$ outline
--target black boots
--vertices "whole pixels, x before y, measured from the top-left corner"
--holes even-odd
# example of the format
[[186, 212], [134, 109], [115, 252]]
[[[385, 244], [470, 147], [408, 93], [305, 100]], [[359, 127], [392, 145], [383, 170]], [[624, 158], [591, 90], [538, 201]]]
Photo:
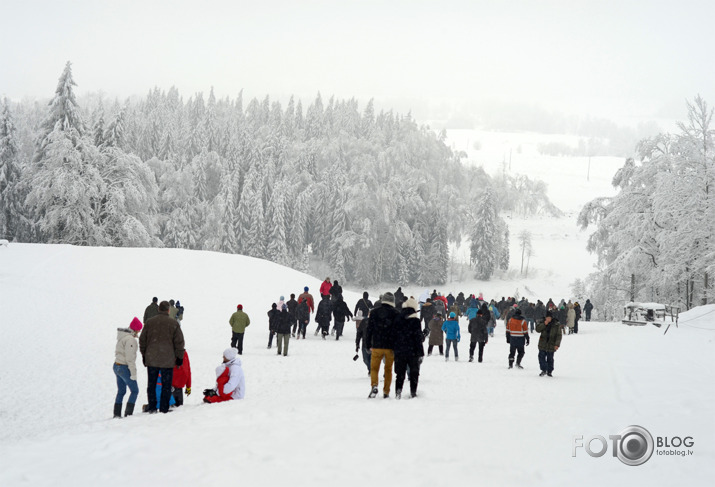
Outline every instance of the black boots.
[[128, 403], [126, 406], [125, 413], [125, 418], [126, 416], [130, 416], [134, 413], [133, 412], [135, 405], [134, 403]]
[[117, 404], [115, 402], [114, 407], [114, 418], [120, 418], [122, 417], [121, 412], [122, 408], [122, 404], [121, 403]]

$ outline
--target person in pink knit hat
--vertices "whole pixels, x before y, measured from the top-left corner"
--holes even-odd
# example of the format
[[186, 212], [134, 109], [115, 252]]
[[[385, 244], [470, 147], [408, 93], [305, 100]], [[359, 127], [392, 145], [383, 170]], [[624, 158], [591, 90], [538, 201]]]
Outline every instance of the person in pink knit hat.
[[117, 393], [114, 406], [114, 418], [121, 418], [123, 399], [128, 386], [130, 393], [124, 416], [131, 416], [133, 412], [138, 393], [136, 361], [138, 347], [137, 338], [137, 334], [143, 327], [142, 322], [136, 317], [134, 317], [128, 328], [117, 328], [117, 343], [115, 349], [115, 361], [113, 368], [116, 377], [117, 387]]

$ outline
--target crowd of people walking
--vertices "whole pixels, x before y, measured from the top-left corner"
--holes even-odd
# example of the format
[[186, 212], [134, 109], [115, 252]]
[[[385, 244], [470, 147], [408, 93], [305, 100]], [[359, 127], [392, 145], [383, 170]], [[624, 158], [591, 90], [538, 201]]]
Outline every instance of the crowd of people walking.
[[[417, 298], [405, 295], [401, 289], [383, 294], [373, 304], [367, 290], [351, 309], [345, 301], [340, 283], [326, 278], [319, 287], [320, 300], [316, 303], [307, 285], [297, 297], [293, 293], [287, 302], [282, 294], [267, 312], [268, 337], [267, 348], [271, 350], [275, 337], [276, 355], [287, 357], [291, 338], [304, 341], [313, 314], [317, 326], [313, 335], [326, 341], [330, 336], [339, 342], [347, 321], [355, 320], [355, 360], [362, 358], [370, 378], [370, 399], [379, 394], [380, 369], [383, 369], [382, 394], [385, 399], [390, 396], [394, 369], [396, 399], [402, 399], [404, 382], [408, 380], [410, 398], [416, 398], [423, 359], [437, 353], [448, 362], [452, 351], [455, 362], [459, 360], [459, 344], [462, 338], [460, 320], [465, 320], [469, 337], [469, 362], [483, 363], [487, 345], [502, 321], [509, 350], [506, 363], [508, 368], [524, 369], [523, 361], [533, 333], [538, 333], [538, 360], [541, 376], [553, 377], [555, 352], [560, 349], [563, 334], [577, 334], [579, 321], [582, 315], [580, 303], [562, 300], [556, 305], [553, 300], [531, 302], [524, 298], [485, 299], [482, 293], [466, 295], [462, 291], [455, 296], [426, 290]], [[159, 411], [165, 413], [183, 404], [185, 395], [191, 395], [191, 368], [181, 328], [184, 310], [179, 301], [160, 301], [155, 297], [144, 312], [143, 322], [135, 317], [126, 328], [118, 328], [114, 368], [117, 383], [114, 416], [121, 417], [123, 401], [127, 388], [130, 393], [123, 415], [132, 416], [138, 395], [136, 359], [138, 351], [147, 370], [147, 403], [141, 410], [151, 413]], [[204, 391], [203, 402], [212, 403], [245, 398], [246, 385], [241, 360], [244, 350], [244, 336], [252, 320], [239, 303], [228, 321], [231, 331], [230, 347], [224, 350], [221, 363], [216, 369], [216, 385]], [[584, 309], [585, 321], [590, 321], [594, 305], [587, 299]]]

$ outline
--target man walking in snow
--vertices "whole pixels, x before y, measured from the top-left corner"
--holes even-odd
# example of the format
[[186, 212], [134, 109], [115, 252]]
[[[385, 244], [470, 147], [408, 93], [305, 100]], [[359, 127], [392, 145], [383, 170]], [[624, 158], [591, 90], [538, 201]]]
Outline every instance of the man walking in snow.
[[243, 347], [243, 340], [246, 327], [250, 325], [250, 319], [247, 314], [243, 311], [243, 307], [240, 303], [237, 307], [237, 311], [232, 314], [229, 320], [229, 323], [232, 328], [232, 333], [231, 348], [236, 348], [239, 355], [242, 355]]
[[153, 296], [151, 304], [146, 307], [143, 318], [143, 324], [146, 324], [147, 321], [153, 317], [159, 314], [158, 298]]
[[156, 410], [157, 403], [156, 388], [159, 374], [161, 374], [163, 385], [159, 405], [159, 409], [163, 414], [169, 411], [173, 373], [174, 366], [182, 366], [184, 356], [184, 337], [178, 322], [169, 316], [170, 304], [166, 301], [162, 301], [159, 305], [159, 314], [147, 321], [140, 336], [139, 343], [144, 365], [148, 368], [148, 383], [147, 387], [148, 403], [147, 410], [152, 412]]
[[548, 375], [550, 378], [554, 369], [554, 353], [559, 349], [562, 338], [562, 332], [558, 321], [554, 319], [551, 311], [548, 311], [543, 321], [539, 322], [536, 326], [536, 331], [540, 333], [539, 344], [538, 342], [539, 353], [538, 357], [541, 371], [540, 376]]
[[523, 319], [520, 309], [515, 308], [512, 316], [507, 323], [507, 331], [510, 335], [510, 351], [508, 359], [509, 361], [509, 369], [513, 368], [515, 355], [516, 353], [516, 368], [523, 369], [521, 362], [525, 352], [524, 347], [529, 345], [530, 341], [527, 322]]
[[378, 378], [380, 365], [384, 359], [385, 363], [383, 395], [384, 399], [389, 396], [392, 379], [392, 369], [394, 361], [394, 322], [400, 314], [395, 308], [395, 301], [394, 296], [391, 292], [387, 292], [380, 299], [381, 305], [370, 312], [366, 334], [366, 341], [371, 351], [371, 391], [368, 397], [375, 398], [378, 392]]

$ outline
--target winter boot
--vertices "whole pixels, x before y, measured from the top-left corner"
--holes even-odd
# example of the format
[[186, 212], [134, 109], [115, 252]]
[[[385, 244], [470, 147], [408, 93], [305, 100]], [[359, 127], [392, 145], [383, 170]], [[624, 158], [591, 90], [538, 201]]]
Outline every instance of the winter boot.
[[389, 393], [384, 393], [383, 396], [384, 399], [389, 398]]
[[369, 394], [368, 398], [375, 398], [378, 392], [378, 391], [377, 387], [373, 387], [371, 390], [370, 394]]
[[552, 374], [552, 372], [547, 372], [547, 376], [552, 377], [553, 377]]
[[519, 369], [523, 369], [523, 365], [522, 367], [521, 365], [518, 361], [516, 364], [516, 367]]
[[546, 371], [541, 371], [540, 375], [538, 376], [542, 377], [546, 375]]
[[511, 369], [513, 368], [514, 359], [512, 358], [509, 359], [509, 364], [508, 368]]
[[119, 404], [115, 403], [114, 406], [114, 418], [120, 418], [122, 417], [121, 412], [122, 408], [122, 404], [120, 402]]
[[134, 403], [127, 403], [125, 411], [125, 417], [133, 415], [133, 412], [135, 405]]
[[401, 400], [401, 390], [397, 390], [395, 394], [395, 398], [399, 400], [400, 398]]
[[469, 357], [469, 362], [473, 362], [474, 361], [474, 357], [472, 356]]
[[416, 398], [417, 396], [417, 395], [416, 391], [412, 392], [411, 393], [411, 398]]

